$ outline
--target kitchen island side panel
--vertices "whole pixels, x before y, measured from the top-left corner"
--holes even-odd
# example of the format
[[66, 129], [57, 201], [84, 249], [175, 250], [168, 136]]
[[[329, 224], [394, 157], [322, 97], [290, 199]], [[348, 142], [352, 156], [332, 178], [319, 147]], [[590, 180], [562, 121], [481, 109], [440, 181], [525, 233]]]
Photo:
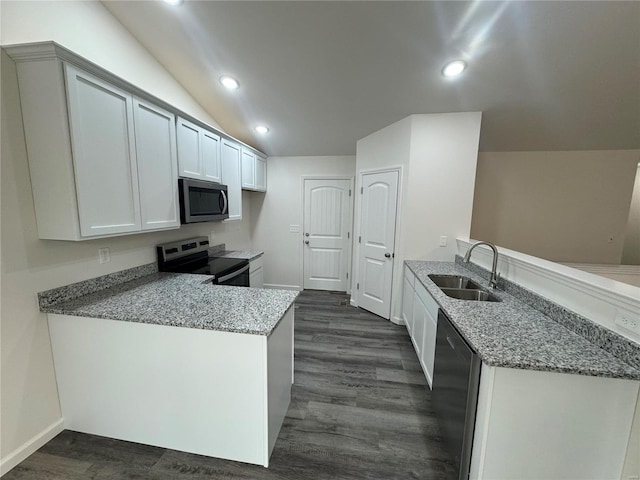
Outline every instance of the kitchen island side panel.
[[48, 314], [57, 381], [65, 428], [77, 431], [199, 454], [263, 465], [267, 463], [265, 403], [266, 340], [264, 336], [53, 314]]
[[483, 364], [482, 368], [473, 445], [470, 480], [506, 479], [536, 480], [544, 478], [563, 479], [618, 479], [621, 475], [640, 383], [635, 380], [621, 379], [495, 367]]

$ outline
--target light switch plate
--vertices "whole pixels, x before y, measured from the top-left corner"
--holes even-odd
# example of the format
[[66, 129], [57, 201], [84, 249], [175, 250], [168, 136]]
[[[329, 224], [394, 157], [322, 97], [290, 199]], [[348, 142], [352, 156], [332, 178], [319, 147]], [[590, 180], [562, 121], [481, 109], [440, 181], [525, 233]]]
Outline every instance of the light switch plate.
[[447, 236], [440, 236], [440, 240], [439, 245], [441, 247], [445, 247], [447, 246], [447, 242], [448, 238]]
[[289, 232], [292, 233], [299, 233], [300, 231], [300, 226], [298, 225], [290, 225], [289, 228]]

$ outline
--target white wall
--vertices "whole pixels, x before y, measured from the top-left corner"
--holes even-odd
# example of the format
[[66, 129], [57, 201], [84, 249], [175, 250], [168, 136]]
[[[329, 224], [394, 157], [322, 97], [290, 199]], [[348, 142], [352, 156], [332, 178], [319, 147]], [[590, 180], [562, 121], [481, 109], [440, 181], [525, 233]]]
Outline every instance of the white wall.
[[[399, 207], [392, 286], [391, 319], [396, 322], [400, 322], [401, 314], [402, 272], [404, 259], [435, 260], [452, 261], [456, 252], [455, 238], [469, 235], [470, 229], [481, 116], [479, 112], [463, 113], [412, 115], [364, 138], [357, 143], [356, 174], [367, 170], [402, 166], [402, 174], [399, 192]], [[358, 244], [354, 249], [352, 292], [358, 280]], [[360, 197], [356, 196], [355, 236], [359, 234], [358, 215], [360, 208]], [[439, 247], [440, 236], [447, 236], [449, 240], [447, 247]]]
[[[250, 194], [244, 193], [243, 222], [192, 225], [171, 231], [80, 242], [48, 241], [38, 240], [14, 62], [3, 52], [1, 70], [1, 232], [1, 360], [0, 409], [1, 421], [0, 444], [1, 472], [5, 471], [38, 444], [38, 436], [55, 427], [61, 418], [51, 353], [46, 315], [39, 313], [36, 301], [37, 292], [155, 261], [154, 244], [197, 235], [211, 235], [214, 243], [226, 242], [228, 246], [241, 249], [250, 248]], [[214, 123], [187, 93], [136, 41], [98, 2], [8, 2], [2, 1], [2, 44], [9, 44], [40, 40], [53, 40], [103, 65], [124, 78], [209, 123]], [[111, 262], [100, 265], [97, 259], [97, 248], [111, 248]]]
[[621, 263], [624, 265], [640, 265], [640, 162], [636, 171], [633, 190], [626, 229], [626, 233], [622, 252]]
[[[264, 250], [264, 286], [276, 286], [295, 289], [302, 289], [302, 256], [303, 188], [302, 177], [323, 175], [353, 177], [355, 173], [355, 156], [332, 156], [330, 157], [269, 157], [267, 163], [267, 185], [268, 190], [266, 194], [252, 194], [251, 203], [252, 233], [252, 250]], [[300, 233], [289, 233], [289, 225], [300, 225]]]

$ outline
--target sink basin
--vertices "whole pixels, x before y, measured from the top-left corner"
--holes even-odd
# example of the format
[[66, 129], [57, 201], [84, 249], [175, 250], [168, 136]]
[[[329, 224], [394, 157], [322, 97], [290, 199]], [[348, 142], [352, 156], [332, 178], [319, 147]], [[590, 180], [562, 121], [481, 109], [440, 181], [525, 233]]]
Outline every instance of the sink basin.
[[458, 289], [469, 289], [482, 290], [482, 288], [475, 282], [467, 277], [455, 275], [441, 275], [431, 274], [427, 276], [441, 289], [447, 288]]
[[502, 301], [498, 297], [486, 291], [480, 289], [462, 288], [441, 288], [442, 292], [448, 296], [454, 298], [462, 300], [481, 301], [498, 302]]

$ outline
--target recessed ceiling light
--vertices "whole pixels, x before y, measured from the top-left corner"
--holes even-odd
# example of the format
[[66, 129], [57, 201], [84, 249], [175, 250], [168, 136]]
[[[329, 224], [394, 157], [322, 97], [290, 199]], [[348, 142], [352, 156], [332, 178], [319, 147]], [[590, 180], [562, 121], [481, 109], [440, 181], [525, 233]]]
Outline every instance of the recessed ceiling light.
[[180, 5], [182, 4], [184, 0], [163, 0], [167, 3], [174, 6]]
[[263, 125], [259, 125], [255, 127], [255, 129], [256, 131], [261, 134], [265, 134], [269, 132], [269, 128]]
[[459, 75], [464, 71], [466, 67], [466, 63], [461, 60], [457, 60], [450, 62], [445, 65], [442, 70], [442, 75], [446, 77], [455, 77]]
[[220, 76], [220, 83], [228, 89], [233, 90], [237, 89], [239, 86], [239, 82], [234, 78], [230, 76]]

